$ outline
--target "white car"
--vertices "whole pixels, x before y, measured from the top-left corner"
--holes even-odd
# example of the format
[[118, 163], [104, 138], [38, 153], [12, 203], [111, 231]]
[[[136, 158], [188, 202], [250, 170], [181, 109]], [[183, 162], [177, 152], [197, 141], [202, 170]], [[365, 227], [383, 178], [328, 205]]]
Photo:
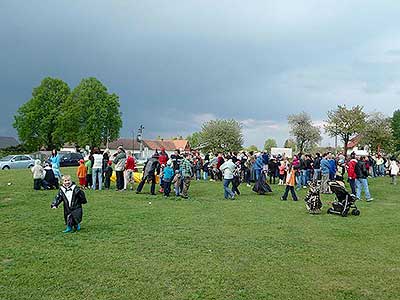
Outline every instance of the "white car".
[[30, 168], [34, 166], [34, 160], [28, 155], [9, 155], [0, 159], [0, 169], [4, 170], [13, 169], [17, 169]]

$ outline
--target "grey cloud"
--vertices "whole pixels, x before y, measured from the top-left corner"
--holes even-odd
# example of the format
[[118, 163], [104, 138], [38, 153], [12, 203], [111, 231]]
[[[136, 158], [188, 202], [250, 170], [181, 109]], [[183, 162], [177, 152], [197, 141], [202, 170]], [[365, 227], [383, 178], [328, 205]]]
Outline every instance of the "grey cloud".
[[[325, 119], [326, 111], [340, 104], [363, 104], [370, 110], [378, 101], [387, 114], [397, 108], [399, 68], [395, 61], [370, 61], [359, 49], [365, 47], [369, 56], [385, 54], [395, 60], [399, 51], [394, 45], [376, 53], [369, 45], [380, 37], [388, 37], [392, 41], [400, 41], [397, 31], [399, 26], [398, 15], [400, 5], [399, 1], [364, 1], [358, 0], [346, 2], [309, 0], [305, 1], [254, 1], [247, 3], [240, 1], [80, 1], [0, 1], [0, 39], [2, 43], [0, 65], [5, 72], [0, 73], [0, 102], [10, 106], [0, 112], [1, 133], [15, 135], [11, 125], [13, 115], [19, 106], [30, 98], [32, 88], [38, 85], [44, 76], [62, 77], [73, 89], [83, 77], [96, 76], [111, 90], [120, 96], [124, 125], [121, 135], [130, 136], [132, 130], [144, 123], [148, 137], [183, 134], [199, 130], [202, 121], [212, 117], [254, 120], [246, 129], [252, 143], [262, 144], [266, 133], [284, 140], [287, 133], [283, 129], [287, 115], [305, 110], [316, 119]], [[263, 119], [279, 124], [279, 128], [268, 128]]]

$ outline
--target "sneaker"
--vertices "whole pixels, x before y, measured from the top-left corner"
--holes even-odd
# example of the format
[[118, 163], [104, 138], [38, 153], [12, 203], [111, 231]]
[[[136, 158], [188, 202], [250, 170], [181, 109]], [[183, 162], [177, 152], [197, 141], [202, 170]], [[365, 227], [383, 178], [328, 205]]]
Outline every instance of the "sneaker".
[[284, 199], [282, 196], [280, 199], [282, 201], [286, 201], [288, 199]]
[[79, 223], [76, 227], [76, 231], [80, 231], [81, 227]]
[[365, 201], [369, 202], [375, 200], [372, 198], [370, 198]]
[[245, 185], [248, 187], [251, 187], [251, 185], [249, 184]]

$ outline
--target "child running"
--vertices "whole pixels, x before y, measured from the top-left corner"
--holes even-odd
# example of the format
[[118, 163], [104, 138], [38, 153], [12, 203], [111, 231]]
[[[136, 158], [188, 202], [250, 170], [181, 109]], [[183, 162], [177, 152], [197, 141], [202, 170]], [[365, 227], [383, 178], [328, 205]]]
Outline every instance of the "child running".
[[296, 171], [293, 167], [291, 163], [288, 168], [286, 179], [286, 188], [284, 194], [281, 198], [281, 200], [286, 201], [288, 196], [289, 191], [290, 191], [293, 199], [293, 201], [298, 201], [298, 199], [294, 189], [296, 182]]
[[82, 220], [83, 211], [82, 204], [86, 204], [87, 202], [84, 192], [71, 181], [71, 177], [68, 175], [64, 175], [62, 178], [62, 185], [59, 191], [51, 205], [51, 208], [56, 209], [63, 201], [64, 209], [64, 217], [66, 228], [63, 232], [66, 233], [72, 232], [74, 230], [79, 231], [81, 228], [80, 224]]

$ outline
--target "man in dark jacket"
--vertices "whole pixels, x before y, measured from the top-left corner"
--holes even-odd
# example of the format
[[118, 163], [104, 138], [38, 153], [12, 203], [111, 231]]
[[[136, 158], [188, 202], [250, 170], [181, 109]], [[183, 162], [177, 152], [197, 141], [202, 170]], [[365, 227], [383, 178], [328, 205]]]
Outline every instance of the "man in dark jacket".
[[58, 179], [55, 176], [50, 164], [46, 163], [45, 167], [44, 168], [45, 172], [45, 176], [42, 182], [43, 187], [46, 189], [58, 189], [59, 187]]
[[181, 162], [183, 158], [182, 157], [180, 154], [180, 150], [178, 149], [177, 149], [173, 152], [175, 153], [171, 155], [171, 157], [173, 168], [174, 171], [179, 170]]
[[369, 159], [362, 156], [361, 158], [357, 157], [358, 160], [356, 166], [355, 164], [356, 184], [356, 195], [357, 199], [361, 200], [361, 192], [363, 188], [364, 190], [367, 202], [372, 201], [373, 199], [370, 194], [368, 184], [368, 171], [366, 165], [366, 160]]
[[313, 177], [313, 181], [316, 181], [321, 179], [321, 169], [320, 164], [322, 157], [321, 159], [320, 153], [316, 153], [316, 157], [314, 158], [313, 165], [313, 170], [314, 172]]
[[150, 190], [152, 195], [155, 195], [155, 193], [156, 174], [159, 175], [160, 173], [160, 168], [159, 157], [158, 155], [154, 155], [145, 163], [143, 171], [143, 175], [142, 179], [137, 188], [136, 194], [140, 193], [147, 179], [148, 182], [151, 181], [151, 186]]

